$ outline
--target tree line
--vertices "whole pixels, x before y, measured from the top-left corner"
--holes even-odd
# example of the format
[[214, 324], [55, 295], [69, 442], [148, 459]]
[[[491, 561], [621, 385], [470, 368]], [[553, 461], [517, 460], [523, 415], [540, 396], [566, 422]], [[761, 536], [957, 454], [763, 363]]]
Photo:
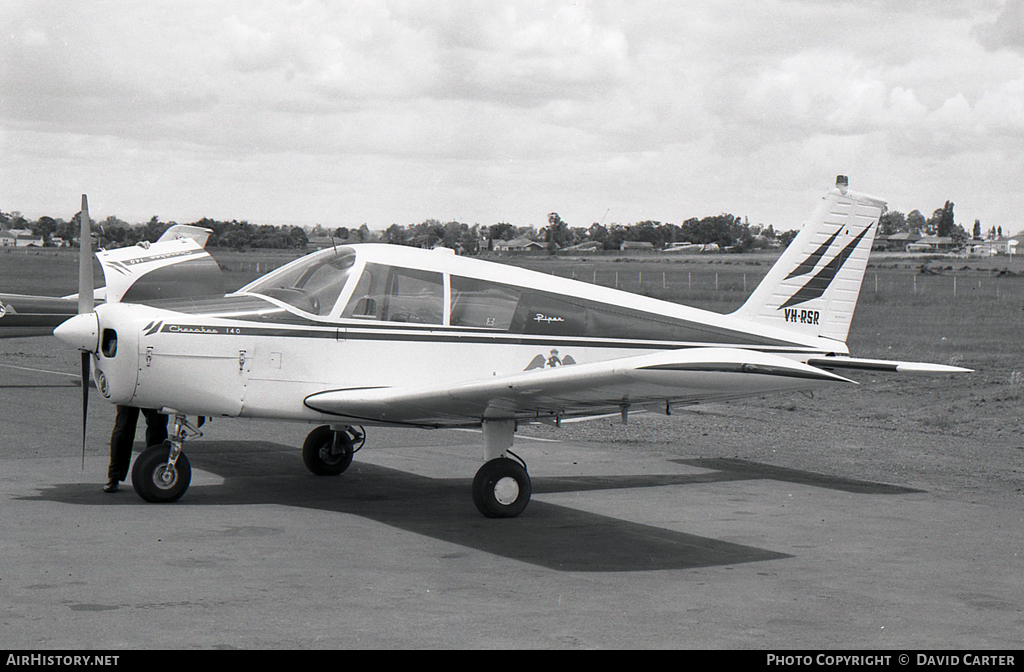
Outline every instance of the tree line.
[[[308, 242], [307, 232], [302, 227], [292, 226], [257, 225], [244, 221], [221, 221], [210, 218], [204, 218], [188, 224], [212, 230], [207, 244], [217, 247], [241, 249], [253, 248], [306, 249]], [[131, 224], [114, 216], [110, 216], [105, 219], [92, 222], [92, 230], [98, 246], [109, 249], [133, 245], [142, 241], [156, 241], [174, 222], [162, 222], [156, 215], [144, 224]], [[28, 230], [42, 239], [45, 246], [77, 241], [80, 230], [80, 212], [67, 221], [44, 216], [34, 221], [26, 220], [19, 212], [5, 213], [0, 210], [0, 229]]]
[[619, 250], [624, 242], [650, 243], [654, 249], [663, 250], [674, 243], [717, 244], [723, 250], [741, 251], [787, 244], [798, 232], [792, 231], [777, 234], [771, 226], [752, 225], [745, 219], [728, 214], [688, 219], [681, 225], [648, 220], [632, 224], [610, 224], [594, 223], [587, 227], [572, 227], [556, 212], [548, 214], [548, 226], [518, 226], [505, 222], [487, 225], [429, 219], [417, 224], [405, 225], [393, 224], [381, 232], [372, 232], [363, 227], [357, 230], [342, 227], [331, 230], [321, 226], [315, 227], [311, 233], [313, 237], [330, 237], [351, 242], [379, 242], [428, 248], [444, 246], [469, 255], [496, 249], [496, 243], [524, 239], [537, 242], [552, 252], [589, 243], [602, 250]]
[[[787, 246], [798, 231], [776, 232], [772, 226], [753, 225], [746, 219], [728, 213], [684, 220], [680, 225], [649, 220], [631, 224], [605, 224], [596, 222], [586, 227], [569, 225], [555, 211], [548, 215], [546, 227], [518, 226], [504, 222], [488, 225], [430, 219], [417, 224], [394, 224], [381, 231], [371, 231], [365, 223], [359, 228], [314, 226], [309, 230], [296, 226], [261, 225], [239, 220], [223, 221], [206, 217], [188, 224], [212, 230], [207, 246], [242, 250], [258, 248], [283, 249], [305, 249], [312, 239], [332, 239], [336, 244], [374, 242], [430, 248], [442, 246], [472, 255], [495, 249], [496, 243], [523, 238], [539, 243], [551, 252], [584, 244], [602, 250], [619, 250], [624, 243], [647, 243], [658, 251], [677, 243], [714, 244], [723, 250], [741, 252], [763, 248]], [[960, 243], [983, 237], [977, 219], [971, 236], [954, 219], [953, 202], [947, 201], [927, 219], [918, 209], [908, 213], [886, 210], [880, 218], [878, 234], [883, 235], [905, 232], [949, 237]], [[130, 224], [113, 215], [93, 225], [98, 245], [109, 249], [157, 239], [173, 222], [161, 222], [156, 215], [144, 224]], [[44, 245], [78, 240], [80, 213], [67, 220], [44, 216], [34, 221], [27, 220], [18, 212], [6, 213], [0, 210], [0, 229], [24, 229], [43, 239]], [[991, 229], [989, 238], [996, 236], [996, 229]]]
[[[597, 243], [602, 250], [618, 250], [623, 242], [647, 242], [657, 249], [663, 249], [674, 243], [716, 244], [722, 249], [744, 250], [786, 244], [795, 236], [795, 231], [778, 234], [769, 226], [752, 225], [744, 219], [728, 214], [686, 220], [682, 225], [648, 220], [629, 225], [592, 223], [589, 227], [572, 227], [554, 212], [549, 214], [547, 227], [517, 226], [504, 222], [488, 225], [430, 219], [417, 224], [394, 224], [381, 231], [371, 231], [365, 223], [359, 228], [337, 227], [332, 229], [318, 224], [308, 231], [298, 226], [257, 225], [243, 220], [222, 221], [206, 217], [188, 224], [212, 230], [207, 246], [244, 250], [254, 248], [300, 249], [308, 247], [310, 238], [330, 238], [338, 243], [379, 242], [428, 248], [444, 246], [470, 255], [493, 249], [495, 242], [524, 238], [539, 242], [553, 251], [586, 243]], [[114, 216], [93, 223], [93, 230], [100, 247], [111, 248], [133, 245], [143, 240], [154, 241], [174, 222], [162, 222], [155, 216], [143, 224], [131, 224]], [[18, 212], [7, 213], [0, 211], [0, 229], [24, 229], [43, 239], [45, 245], [77, 240], [80, 224], [80, 212], [68, 220], [45, 216], [33, 221], [27, 220]]]
[[995, 239], [1003, 236], [1002, 226], [992, 227], [983, 232], [980, 220], [975, 219], [970, 235], [962, 225], [955, 223], [954, 214], [954, 202], [947, 200], [942, 208], [934, 210], [932, 216], [927, 218], [918, 210], [914, 210], [907, 214], [886, 209], [880, 217], [878, 234], [887, 236], [899, 233], [912, 233], [916, 235], [948, 237], [959, 247], [971, 240]]

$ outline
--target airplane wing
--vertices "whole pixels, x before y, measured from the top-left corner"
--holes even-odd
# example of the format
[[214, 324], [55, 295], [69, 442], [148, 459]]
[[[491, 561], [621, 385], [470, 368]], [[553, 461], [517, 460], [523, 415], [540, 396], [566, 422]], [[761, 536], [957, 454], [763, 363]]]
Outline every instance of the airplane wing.
[[13, 294], [0, 294], [0, 338], [9, 338], [51, 335], [55, 327], [77, 313], [77, 298], [68, 299], [64, 298]]
[[396, 423], [433, 427], [479, 425], [483, 419], [516, 419], [524, 421], [557, 421], [564, 417], [597, 415], [612, 412], [626, 413], [630, 407], [659, 407], [662, 412], [670, 412], [672, 406], [753, 396], [771, 392], [804, 390], [837, 383], [853, 383], [841, 376], [776, 355], [749, 350], [729, 348], [692, 348], [599, 362], [528, 371], [510, 376], [490, 378], [452, 386], [353, 388], [321, 392], [305, 398], [305, 405], [316, 411], [353, 421]]

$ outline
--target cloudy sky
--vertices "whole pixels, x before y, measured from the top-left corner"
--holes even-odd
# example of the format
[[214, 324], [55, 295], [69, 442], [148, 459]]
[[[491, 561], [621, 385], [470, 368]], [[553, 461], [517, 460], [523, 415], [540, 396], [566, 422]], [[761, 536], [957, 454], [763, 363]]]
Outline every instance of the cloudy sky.
[[129, 1], [4, 0], [0, 6], [0, 210], [69, 218], [87, 192], [94, 217], [189, 222], [204, 216], [276, 224], [384, 227], [432, 219], [542, 226], [552, 210], [573, 226], [652, 219], [665, 222], [727, 212], [782, 229], [797, 228], [838, 173], [849, 174], [852, 188], [886, 198], [891, 209], [930, 213], [952, 199], [957, 219], [969, 232], [975, 219], [1017, 233], [1024, 225], [1024, 0], [646, 0], [620, 1], [312, 0]]

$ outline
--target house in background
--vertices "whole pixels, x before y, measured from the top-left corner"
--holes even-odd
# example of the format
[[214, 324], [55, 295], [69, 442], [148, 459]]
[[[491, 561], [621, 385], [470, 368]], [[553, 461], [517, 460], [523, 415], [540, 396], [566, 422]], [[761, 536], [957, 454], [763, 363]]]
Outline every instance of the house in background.
[[499, 240], [495, 240], [493, 244], [493, 250], [497, 252], [524, 253], [533, 253], [544, 252], [547, 248], [546, 244], [537, 242], [524, 237], [520, 237], [509, 241]]
[[30, 247], [34, 246], [39, 247], [43, 247], [43, 237], [33, 234], [30, 230], [16, 229], [5, 231], [0, 231], [0, 247]]
[[1016, 249], [1019, 242], [1017, 238], [1001, 237], [989, 240], [974, 240], [969, 243], [971, 253], [975, 255], [984, 257], [1002, 254], [1011, 256], [1016, 253]]
[[900, 252], [908, 251], [908, 246], [918, 241], [921, 237], [919, 234], [911, 232], [900, 232], [886, 236], [887, 251]]
[[923, 236], [917, 240], [906, 245], [906, 252], [952, 252], [955, 248], [955, 243], [951, 237], [939, 236]]

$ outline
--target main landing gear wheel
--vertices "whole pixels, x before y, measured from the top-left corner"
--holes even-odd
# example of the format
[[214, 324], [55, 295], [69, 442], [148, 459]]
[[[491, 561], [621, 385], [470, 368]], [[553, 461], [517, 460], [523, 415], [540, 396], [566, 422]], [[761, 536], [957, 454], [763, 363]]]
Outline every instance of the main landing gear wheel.
[[308, 434], [302, 449], [302, 458], [307, 468], [314, 474], [324, 476], [341, 474], [350, 466], [354, 453], [360, 449], [365, 441], [365, 434], [361, 431], [351, 427], [344, 430], [334, 430], [329, 426], [325, 425], [316, 428]]
[[517, 461], [504, 457], [498, 457], [487, 462], [479, 469], [474, 479], [472, 489], [474, 504], [483, 515], [490, 518], [510, 518], [520, 515], [529, 503], [532, 489], [531, 480], [524, 466]]
[[135, 490], [144, 500], [155, 503], [167, 503], [177, 501], [188, 489], [191, 479], [191, 467], [187, 456], [180, 451], [174, 465], [168, 465], [168, 459], [171, 447], [170, 441], [146, 448], [136, 460], [132, 470], [132, 483]]

